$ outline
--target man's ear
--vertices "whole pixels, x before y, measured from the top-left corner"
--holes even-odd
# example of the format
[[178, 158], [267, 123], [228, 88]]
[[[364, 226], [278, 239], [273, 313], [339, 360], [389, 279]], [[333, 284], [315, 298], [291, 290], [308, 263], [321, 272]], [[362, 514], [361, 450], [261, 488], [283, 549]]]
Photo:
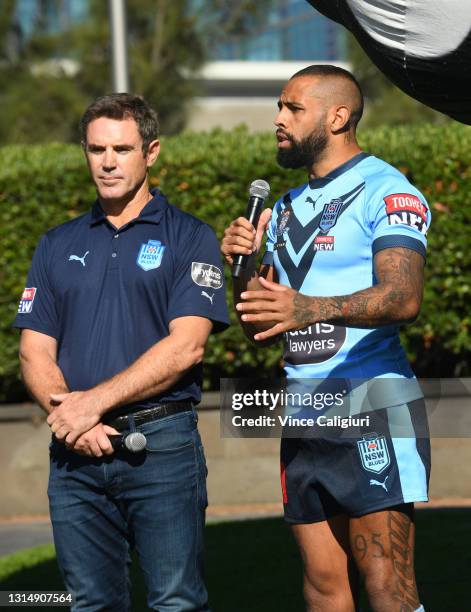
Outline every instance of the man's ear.
[[333, 133], [339, 133], [347, 131], [350, 129], [350, 121], [351, 111], [347, 106], [341, 105], [333, 108], [332, 110], [331, 129]]
[[147, 167], [151, 167], [155, 162], [159, 155], [160, 151], [160, 141], [156, 139], [149, 144], [147, 151], [145, 155], [147, 162]]

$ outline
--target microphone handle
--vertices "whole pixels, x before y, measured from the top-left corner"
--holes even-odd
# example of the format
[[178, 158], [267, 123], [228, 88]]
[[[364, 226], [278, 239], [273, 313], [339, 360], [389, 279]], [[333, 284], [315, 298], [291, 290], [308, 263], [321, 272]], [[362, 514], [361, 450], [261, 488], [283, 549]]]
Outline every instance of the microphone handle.
[[115, 435], [109, 435], [108, 437], [114, 450], [125, 450], [126, 448], [124, 444], [124, 438], [122, 435], [118, 435], [114, 434]]
[[[249, 220], [254, 227], [256, 229], [265, 199], [258, 196], [251, 196], [249, 200], [245, 217]], [[241, 274], [246, 268], [248, 260], [250, 256], [246, 255], [238, 255], [234, 257], [232, 272], [232, 278], [240, 278]]]

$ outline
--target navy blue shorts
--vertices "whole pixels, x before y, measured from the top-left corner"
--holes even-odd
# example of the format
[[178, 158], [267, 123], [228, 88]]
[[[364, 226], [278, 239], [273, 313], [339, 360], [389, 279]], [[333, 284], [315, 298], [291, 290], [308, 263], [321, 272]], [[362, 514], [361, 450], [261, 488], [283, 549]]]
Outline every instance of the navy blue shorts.
[[340, 514], [356, 517], [400, 504], [428, 500], [428, 487], [430, 471], [430, 444], [425, 406], [423, 400], [371, 412], [368, 430], [360, 430], [357, 437], [347, 436], [340, 430], [332, 430], [318, 438], [281, 438], [281, 481], [286, 522], [297, 524], [319, 522]]

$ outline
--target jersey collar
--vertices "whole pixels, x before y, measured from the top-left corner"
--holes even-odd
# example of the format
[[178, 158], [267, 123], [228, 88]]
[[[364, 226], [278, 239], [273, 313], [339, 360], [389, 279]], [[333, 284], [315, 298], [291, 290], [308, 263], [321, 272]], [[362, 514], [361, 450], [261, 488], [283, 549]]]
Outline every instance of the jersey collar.
[[[163, 214], [168, 207], [168, 203], [166, 198], [158, 189], [152, 189], [151, 193], [153, 197], [144, 207], [137, 218], [133, 219], [131, 223], [141, 222], [158, 224], [160, 221]], [[97, 199], [92, 207], [90, 225], [92, 226], [107, 220], [106, 219], [106, 215], [102, 208], [98, 199]]]
[[355, 166], [364, 159], [370, 156], [370, 154], [365, 152], [361, 152], [356, 155], [340, 166], [331, 171], [330, 173], [323, 177], [318, 178], [309, 180], [309, 185], [311, 189], [314, 189], [323, 187], [339, 176], [346, 172]]

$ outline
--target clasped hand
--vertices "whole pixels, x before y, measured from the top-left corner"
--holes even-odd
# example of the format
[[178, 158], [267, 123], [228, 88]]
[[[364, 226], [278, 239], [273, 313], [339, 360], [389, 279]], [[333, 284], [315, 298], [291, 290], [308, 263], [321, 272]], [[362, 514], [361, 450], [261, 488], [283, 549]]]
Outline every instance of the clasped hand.
[[[303, 295], [291, 288], [259, 277], [259, 282], [265, 289], [241, 292], [242, 301], [235, 306], [241, 316], [242, 321], [249, 323], [261, 323], [274, 322], [273, 326], [254, 335], [254, 340], [262, 341], [288, 331], [305, 328], [309, 323], [316, 322], [309, 320], [309, 302], [313, 299]], [[303, 302], [303, 308], [299, 308]], [[308, 317], [306, 320], [306, 308]]]

